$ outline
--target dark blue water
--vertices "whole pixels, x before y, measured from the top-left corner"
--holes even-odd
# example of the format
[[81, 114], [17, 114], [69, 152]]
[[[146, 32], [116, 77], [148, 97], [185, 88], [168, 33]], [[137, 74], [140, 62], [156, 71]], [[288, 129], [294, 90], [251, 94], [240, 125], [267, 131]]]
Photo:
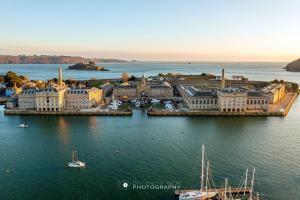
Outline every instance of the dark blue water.
[[[173, 190], [137, 190], [129, 189], [125, 190], [119, 186], [119, 182], [126, 180], [130, 185], [133, 181], [165, 183], [169, 182], [178, 182], [182, 188], [198, 188], [200, 180], [200, 169], [201, 145], [205, 143], [215, 182], [219, 186], [224, 185], [224, 178], [228, 176], [231, 186], [238, 185], [246, 168], [256, 167], [257, 173], [255, 185], [255, 189], [260, 192], [262, 199], [299, 199], [298, 194], [300, 190], [300, 103], [298, 98], [287, 117], [148, 117], [145, 112], [134, 110], [134, 115], [130, 117], [76, 116], [4, 116], [2, 106], [0, 112], [0, 199], [142, 199], [173, 199]], [[250, 67], [246, 67], [236, 70], [228, 66], [226, 70], [238, 74], [247, 74], [259, 79], [289, 78], [299, 82], [300, 73], [281, 72], [279, 64], [261, 67], [256, 66], [256, 70]], [[31, 70], [22, 66], [10, 67], [15, 71], [27, 70], [27, 75], [46, 78], [56, 71], [56, 66], [33, 66]], [[71, 153], [74, 149], [78, 150], [78, 157], [87, 163], [87, 168], [82, 170], [65, 169], [64, 164], [71, 160]], [[129, 71], [130, 66], [123, 64], [116, 64], [116, 74], [123, 72], [121, 65], [130, 73], [154, 73], [155, 68], [165, 70], [156, 65], [150, 69], [143, 67], [149, 63], [135, 66], [133, 71]], [[202, 68], [194, 66], [194, 72], [219, 71], [219, 66]], [[18, 124], [27, 122], [31, 126], [26, 129], [18, 128]], [[70, 73], [75, 73], [77, 78], [85, 78], [82, 73], [65, 71], [66, 76]], [[9, 67], [0, 66], [2, 72]], [[180, 64], [163, 64], [167, 67]], [[185, 70], [173, 67], [174, 71]], [[48, 75], [44, 67], [49, 67]], [[90, 124], [95, 124], [93, 129]]]

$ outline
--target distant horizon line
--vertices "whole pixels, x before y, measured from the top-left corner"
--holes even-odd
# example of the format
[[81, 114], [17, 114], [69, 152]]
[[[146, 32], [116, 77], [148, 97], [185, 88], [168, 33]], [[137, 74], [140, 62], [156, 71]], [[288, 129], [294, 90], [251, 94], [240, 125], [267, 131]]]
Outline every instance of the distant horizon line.
[[[259, 60], [255, 61], [246, 60], [244, 61], [230, 60], [224, 61], [226, 60], [218, 60], [214, 61], [210, 60], [169, 60], [165, 59], [159, 60], [150, 60], [130, 59], [113, 58], [95, 57], [87, 57], [78, 55], [74, 55], [54, 54], [0, 54], [0, 56], [44, 56], [63, 57], [80, 57], [86, 59], [104, 59], [111, 60], [109, 59], [116, 60], [122, 60], [128, 62], [167, 62], [186, 63], [190, 64], [197, 63], [288, 63], [298, 59], [296, 58], [291, 61], [271, 61], [267, 60], [263, 61]], [[22, 63], [25, 64], [27, 63]]]

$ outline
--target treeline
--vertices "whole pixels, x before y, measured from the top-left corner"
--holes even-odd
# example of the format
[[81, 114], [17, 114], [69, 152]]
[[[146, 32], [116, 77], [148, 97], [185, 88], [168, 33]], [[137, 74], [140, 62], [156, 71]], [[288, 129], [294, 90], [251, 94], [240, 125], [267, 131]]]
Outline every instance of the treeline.
[[4, 75], [0, 76], [0, 83], [4, 82], [7, 83], [6, 87], [13, 87], [15, 85], [19, 87], [23, 84], [21, 83], [28, 81], [28, 78], [25, 76], [16, 74], [15, 72], [9, 71]]

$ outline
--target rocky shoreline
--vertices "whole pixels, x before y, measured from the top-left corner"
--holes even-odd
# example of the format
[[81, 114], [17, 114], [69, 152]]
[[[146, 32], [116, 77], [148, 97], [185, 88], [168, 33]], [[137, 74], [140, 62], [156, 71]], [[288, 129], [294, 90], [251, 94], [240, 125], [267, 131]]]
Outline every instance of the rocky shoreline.
[[292, 62], [287, 64], [287, 65], [284, 69], [291, 72], [300, 72], [300, 58]]

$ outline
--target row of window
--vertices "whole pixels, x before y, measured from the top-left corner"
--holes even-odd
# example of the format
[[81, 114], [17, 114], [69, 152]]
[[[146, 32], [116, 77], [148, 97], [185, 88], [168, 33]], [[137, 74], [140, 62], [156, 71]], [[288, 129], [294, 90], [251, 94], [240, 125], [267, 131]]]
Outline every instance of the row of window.
[[[218, 100], [216, 99], [204, 99], [202, 100], [192, 100], [191, 104], [217, 104], [218, 102]], [[247, 104], [268, 104], [268, 100], [260, 99], [256, 100], [256, 99], [254, 100], [247, 100]], [[235, 105], [235, 103], [240, 104], [244, 104], [245, 101], [235, 100], [229, 101], [227, 100], [226, 102], [226, 100], [221, 103], [226, 104], [231, 104]]]
[[38, 111], [59, 111], [59, 109], [57, 108], [37, 108]]
[[247, 100], [247, 104], [268, 104], [268, 100], [266, 100], [260, 99], [262, 100]]
[[217, 99], [204, 99], [202, 100], [192, 100], [192, 104], [217, 104]]
[[226, 112], [243, 112], [246, 110], [242, 108], [242, 109], [238, 108], [234, 108], [230, 109], [232, 108], [225, 109], [225, 108], [221, 111]]

